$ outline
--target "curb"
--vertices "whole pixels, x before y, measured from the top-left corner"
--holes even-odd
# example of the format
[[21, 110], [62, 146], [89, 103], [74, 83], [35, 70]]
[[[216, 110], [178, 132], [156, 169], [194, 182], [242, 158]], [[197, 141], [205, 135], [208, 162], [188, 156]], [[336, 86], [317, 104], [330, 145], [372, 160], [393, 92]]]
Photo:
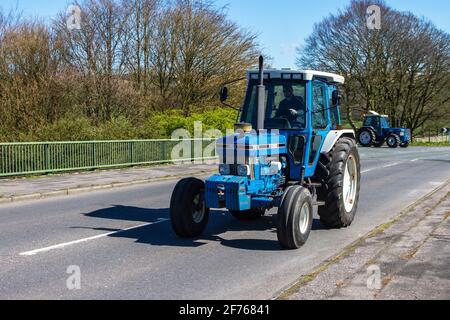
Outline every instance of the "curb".
[[[314, 280], [318, 275], [328, 269], [332, 265], [339, 262], [353, 252], [366, 240], [376, 236], [389, 228], [414, 209], [422, 202], [434, 196], [450, 185], [450, 179], [441, 185], [403, 209], [396, 215], [387, 222], [376, 227], [364, 235], [360, 237], [344, 248], [336, 254], [315, 266], [312, 270], [299, 278], [295, 281], [281, 289], [273, 296], [271, 300], [286, 300], [295, 293], [303, 286]], [[446, 197], [447, 195], [440, 197], [440, 201]]]
[[[0, 197], [0, 204], [10, 203], [31, 200], [37, 200], [60, 196], [66, 196], [96, 191], [127, 187], [139, 185], [148, 184], [159, 182], [169, 181], [175, 179], [186, 177], [188, 175], [168, 175], [168, 176], [130, 181], [126, 182], [120, 182], [94, 185], [87, 187], [76, 187], [64, 189], [45, 192], [31, 193], [33, 194], [16, 195], [5, 197]], [[206, 170], [197, 172], [190, 173], [193, 175], [200, 175], [200, 176], [214, 173], [217, 170]]]

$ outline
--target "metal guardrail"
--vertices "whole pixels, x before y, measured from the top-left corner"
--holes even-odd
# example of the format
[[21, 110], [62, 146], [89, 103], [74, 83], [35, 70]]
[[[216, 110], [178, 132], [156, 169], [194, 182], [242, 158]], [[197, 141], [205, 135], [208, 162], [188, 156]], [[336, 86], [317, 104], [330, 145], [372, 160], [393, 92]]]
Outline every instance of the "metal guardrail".
[[[213, 143], [214, 139], [163, 140], [135, 140], [113, 141], [91, 141], [69, 142], [36, 142], [14, 143], [0, 143], [0, 177], [17, 176], [35, 174], [54, 173], [68, 171], [79, 171], [95, 169], [152, 164], [160, 164], [181, 161], [187, 161], [200, 160], [195, 155], [194, 149], [200, 142], [202, 147], [202, 154], [205, 147]], [[172, 159], [172, 149], [181, 142], [190, 142], [190, 152], [176, 159]], [[215, 153], [213, 157], [201, 157], [202, 160], [215, 159]]]

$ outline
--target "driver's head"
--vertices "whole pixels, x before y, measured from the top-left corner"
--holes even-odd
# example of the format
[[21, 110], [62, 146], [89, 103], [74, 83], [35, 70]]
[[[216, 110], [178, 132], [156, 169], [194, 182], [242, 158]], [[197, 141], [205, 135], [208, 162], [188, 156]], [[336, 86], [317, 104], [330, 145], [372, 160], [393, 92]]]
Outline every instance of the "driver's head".
[[290, 85], [284, 85], [283, 87], [283, 91], [285, 98], [290, 99], [293, 97], [293, 87]]

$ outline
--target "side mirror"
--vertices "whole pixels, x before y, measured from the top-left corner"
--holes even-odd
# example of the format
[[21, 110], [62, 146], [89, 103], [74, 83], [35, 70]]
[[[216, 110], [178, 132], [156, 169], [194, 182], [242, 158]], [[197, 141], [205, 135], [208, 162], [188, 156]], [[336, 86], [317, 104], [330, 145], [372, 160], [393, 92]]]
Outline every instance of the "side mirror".
[[228, 99], [228, 88], [226, 86], [222, 86], [224, 87], [221, 87], [220, 92], [220, 102], [223, 103]]
[[341, 98], [342, 98], [338, 90], [334, 90], [332, 94], [332, 102], [333, 106], [336, 106], [341, 104]]

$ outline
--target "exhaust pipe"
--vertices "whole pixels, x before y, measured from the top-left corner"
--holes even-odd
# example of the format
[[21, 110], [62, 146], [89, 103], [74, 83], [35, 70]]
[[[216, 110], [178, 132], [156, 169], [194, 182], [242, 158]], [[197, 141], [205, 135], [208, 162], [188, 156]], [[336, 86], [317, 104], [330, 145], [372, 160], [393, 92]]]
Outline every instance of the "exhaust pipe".
[[259, 84], [257, 87], [257, 130], [263, 130], [264, 128], [265, 116], [265, 96], [264, 75], [264, 60], [263, 56], [259, 56]]

